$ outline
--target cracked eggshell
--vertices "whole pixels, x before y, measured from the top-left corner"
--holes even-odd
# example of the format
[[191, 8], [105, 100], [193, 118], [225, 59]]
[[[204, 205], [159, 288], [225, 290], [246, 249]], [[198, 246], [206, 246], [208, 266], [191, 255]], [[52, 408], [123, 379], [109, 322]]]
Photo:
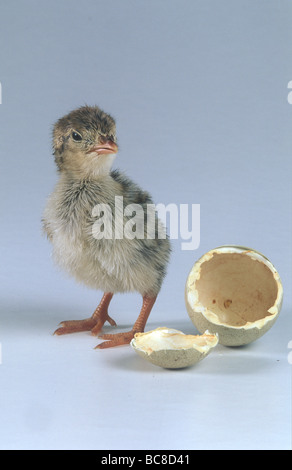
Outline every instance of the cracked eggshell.
[[208, 355], [211, 349], [217, 345], [218, 339], [216, 335], [210, 334], [206, 331], [203, 335], [185, 335], [182, 331], [163, 327], [144, 333], [137, 333], [131, 342], [132, 347], [136, 353], [148, 361], [160, 367], [174, 369], [187, 367], [193, 365]]
[[201, 332], [207, 329], [212, 333], [219, 335], [219, 343], [228, 346], [237, 346], [247, 344], [257, 339], [266, 333], [275, 322], [280, 312], [283, 298], [283, 289], [280, 277], [277, 271], [270, 261], [263, 255], [255, 250], [239, 246], [223, 246], [214, 249], [205, 254], [195, 263], [188, 276], [185, 291], [185, 299], [187, 311], [195, 327]]

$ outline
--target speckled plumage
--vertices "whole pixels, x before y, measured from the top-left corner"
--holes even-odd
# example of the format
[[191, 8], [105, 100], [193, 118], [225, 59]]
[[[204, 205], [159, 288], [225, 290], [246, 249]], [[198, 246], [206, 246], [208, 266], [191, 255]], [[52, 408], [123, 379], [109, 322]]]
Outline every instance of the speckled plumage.
[[[53, 257], [57, 264], [78, 281], [90, 287], [111, 293], [133, 291], [137, 291], [144, 297], [156, 297], [161, 287], [170, 255], [170, 243], [168, 238], [158, 238], [157, 233], [159, 222], [156, 215], [155, 239], [147, 239], [146, 231], [147, 223], [147, 204], [153, 204], [151, 196], [118, 170], [110, 170], [114, 159], [114, 154], [98, 155], [90, 150], [97, 143], [107, 141], [116, 144], [115, 123], [112, 117], [106, 114], [97, 107], [85, 106], [70, 113], [56, 123], [53, 133], [53, 144], [55, 159], [59, 172], [59, 179], [47, 202], [43, 217], [43, 227], [53, 246]], [[122, 215], [116, 213], [115, 196], [123, 196], [123, 207], [132, 204], [140, 204], [144, 211], [143, 215], [145, 235], [144, 239], [114, 239], [95, 239], [92, 230], [97, 217], [93, 215], [93, 208], [98, 204], [106, 204], [112, 209], [114, 229], [115, 218]], [[82, 137], [81, 141], [73, 141], [73, 131]], [[124, 223], [132, 218], [123, 214]]]
[[[146, 205], [153, 203], [149, 194], [142, 190], [134, 183], [116, 170], [99, 180], [79, 181], [72, 178], [66, 174], [62, 175], [54, 191], [48, 201], [44, 214], [44, 228], [53, 245], [53, 257], [57, 264], [79, 281], [90, 287], [106, 291], [115, 292], [137, 291], [142, 294], [157, 295], [159, 291], [166, 272], [166, 267], [169, 256], [170, 248], [168, 239], [102, 239], [98, 240], [93, 237], [92, 230], [96, 217], [92, 216], [92, 209], [96, 204], [105, 203], [111, 207], [113, 215], [115, 214], [115, 196], [123, 196], [124, 206], [131, 203], [140, 204], [145, 210], [144, 224], [146, 229], [147, 224]], [[131, 218], [124, 216], [125, 223]]]

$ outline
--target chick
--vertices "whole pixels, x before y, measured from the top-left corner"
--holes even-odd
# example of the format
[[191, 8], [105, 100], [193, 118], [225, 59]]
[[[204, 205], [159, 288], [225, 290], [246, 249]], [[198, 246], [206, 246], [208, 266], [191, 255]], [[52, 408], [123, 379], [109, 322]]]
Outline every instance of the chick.
[[[105, 348], [129, 343], [135, 334], [143, 331], [164, 279], [171, 249], [168, 237], [161, 237], [161, 224], [155, 211], [155, 235], [147, 239], [148, 205], [153, 203], [151, 196], [119, 171], [111, 169], [118, 150], [116, 135], [116, 127], [114, 119], [96, 106], [84, 106], [71, 112], [56, 122], [53, 131], [53, 149], [56, 163], [59, 173], [59, 179], [53, 192], [48, 199], [43, 218], [43, 228], [53, 246], [53, 257], [57, 264], [77, 280], [92, 288], [102, 290], [104, 294], [98, 306], [90, 318], [79, 320], [63, 321], [54, 333], [58, 335], [82, 331], [89, 331], [98, 336], [106, 320], [114, 327], [116, 322], [108, 315], [108, 308], [113, 295], [118, 292], [139, 292], [143, 299], [141, 311], [131, 331], [114, 334], [105, 334], [98, 337], [106, 340], [96, 347]], [[137, 204], [143, 208], [144, 236], [136, 237], [115, 236], [109, 237], [95, 235], [93, 228], [97, 219], [93, 208], [101, 204], [106, 204], [111, 210], [111, 227], [115, 227], [118, 217], [125, 224], [131, 220], [124, 209], [130, 204]], [[122, 203], [122, 210], [116, 207], [116, 195]]]

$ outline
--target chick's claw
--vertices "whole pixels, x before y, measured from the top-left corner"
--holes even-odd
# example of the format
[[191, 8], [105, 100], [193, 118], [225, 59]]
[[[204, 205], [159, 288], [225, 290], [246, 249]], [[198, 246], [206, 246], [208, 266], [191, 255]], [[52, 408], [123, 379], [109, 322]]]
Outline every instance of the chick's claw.
[[95, 320], [91, 318], [86, 318], [88, 319], [80, 320], [62, 321], [59, 328], [55, 330], [54, 334], [59, 335], [69, 334], [72, 333], [92, 330], [96, 325], [96, 320]]
[[98, 335], [102, 329], [103, 325], [107, 320], [111, 326], [116, 326], [116, 322], [107, 314], [100, 318], [89, 318], [81, 320], [64, 321], [60, 323], [60, 327], [53, 334], [60, 335], [69, 334], [71, 333], [87, 331], [91, 331], [92, 335]]
[[111, 334], [107, 334], [99, 335], [99, 338], [102, 339], [106, 340], [95, 347], [95, 349], [103, 349], [122, 345], [129, 344], [133, 338], [136, 332], [134, 330], [130, 330], [132, 331], [121, 333]]
[[60, 335], [74, 333], [76, 332], [89, 331], [94, 335], [98, 335], [100, 332], [105, 322], [108, 321], [111, 326], [116, 326], [116, 322], [109, 316], [108, 311], [108, 307], [113, 295], [112, 293], [104, 293], [101, 301], [91, 317], [86, 319], [81, 320], [77, 320], [65, 321], [61, 322], [61, 327], [56, 330], [54, 334]]

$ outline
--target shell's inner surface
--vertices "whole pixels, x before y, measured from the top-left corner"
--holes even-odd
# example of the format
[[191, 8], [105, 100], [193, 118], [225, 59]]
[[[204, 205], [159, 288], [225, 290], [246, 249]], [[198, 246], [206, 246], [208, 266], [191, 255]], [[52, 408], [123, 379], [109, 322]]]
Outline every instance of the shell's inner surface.
[[277, 298], [278, 288], [277, 283], [272, 272], [267, 265], [246, 254], [232, 253], [214, 253], [212, 258], [202, 263], [200, 270], [200, 277], [196, 281], [195, 287], [198, 294], [198, 300], [210, 314], [214, 314], [218, 319], [220, 323], [238, 327], [243, 326], [248, 323], [257, 321], [271, 315], [268, 311], [274, 304]]
[[184, 334], [180, 331], [173, 329], [163, 327], [144, 333], [137, 333], [133, 341], [135, 348], [140, 350], [147, 354], [150, 354], [155, 351], [189, 349], [193, 348], [200, 352], [204, 353], [217, 344], [218, 340], [216, 335], [206, 333], [202, 335], [188, 335]]

